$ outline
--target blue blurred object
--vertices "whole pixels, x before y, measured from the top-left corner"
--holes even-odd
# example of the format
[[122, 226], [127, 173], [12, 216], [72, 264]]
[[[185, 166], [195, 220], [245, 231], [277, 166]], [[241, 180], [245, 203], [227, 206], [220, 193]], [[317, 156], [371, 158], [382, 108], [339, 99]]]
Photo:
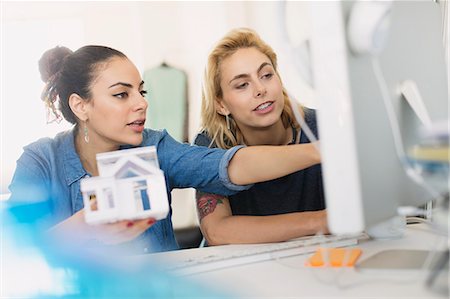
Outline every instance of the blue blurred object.
[[80, 247], [76, 248], [59, 240], [53, 239], [44, 233], [40, 224], [45, 222], [46, 217], [50, 217], [50, 210], [46, 202], [42, 202], [30, 204], [13, 204], [6, 202], [1, 202], [2, 248], [2, 283], [3, 287], [2, 296], [9, 298], [82, 298], [191, 298], [230, 298], [230, 296], [189, 281], [185, 278], [175, 277], [154, 267], [135, 263], [126, 257], [108, 254], [112, 252], [104, 252]]

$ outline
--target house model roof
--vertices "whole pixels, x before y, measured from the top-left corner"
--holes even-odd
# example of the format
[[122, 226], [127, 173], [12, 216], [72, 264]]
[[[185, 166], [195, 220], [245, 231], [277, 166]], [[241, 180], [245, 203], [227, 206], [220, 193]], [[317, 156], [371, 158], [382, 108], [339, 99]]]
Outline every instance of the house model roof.
[[138, 176], [143, 176], [155, 173], [155, 172], [160, 170], [150, 163], [142, 159], [138, 158], [134, 156], [125, 156], [116, 161], [110, 170], [110, 174], [116, 178], [120, 179], [121, 178], [133, 177]]
[[117, 176], [117, 174], [121, 168], [128, 164], [130, 167], [130, 171], [129, 175], [133, 177], [132, 172], [134, 171], [138, 173], [138, 175], [144, 175], [150, 173], [154, 173], [154, 168], [159, 169], [159, 163], [158, 163], [156, 147], [152, 146], [147, 147], [135, 148], [104, 153], [97, 154], [96, 158], [99, 170], [99, 175], [105, 177], [111, 176], [120, 177], [128, 177], [123, 172], [121, 176]]

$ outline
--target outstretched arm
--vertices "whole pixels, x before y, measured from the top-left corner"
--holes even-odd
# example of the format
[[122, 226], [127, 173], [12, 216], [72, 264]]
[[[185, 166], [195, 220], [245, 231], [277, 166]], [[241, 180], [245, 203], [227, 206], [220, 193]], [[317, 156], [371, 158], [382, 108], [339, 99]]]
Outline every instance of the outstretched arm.
[[264, 216], [233, 216], [228, 198], [219, 195], [202, 193], [197, 200], [197, 205], [201, 230], [209, 245], [217, 245], [243, 243], [264, 243], [285, 241], [290, 239], [308, 235], [313, 235], [317, 233], [328, 233], [326, 215], [326, 211], [298, 212], [278, 215]]
[[228, 175], [232, 183], [239, 185], [244, 185], [275, 179], [320, 163], [320, 154], [316, 148], [318, 144], [310, 143], [302, 144], [282, 146], [251, 146], [238, 150], [231, 160], [228, 169]]

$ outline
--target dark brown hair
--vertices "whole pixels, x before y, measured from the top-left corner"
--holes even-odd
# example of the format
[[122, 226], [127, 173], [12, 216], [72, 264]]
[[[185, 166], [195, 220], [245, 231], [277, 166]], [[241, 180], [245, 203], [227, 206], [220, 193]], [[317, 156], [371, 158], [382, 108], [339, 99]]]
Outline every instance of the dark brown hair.
[[[74, 52], [65, 47], [57, 46], [44, 52], [39, 61], [39, 69], [42, 79], [46, 85], [42, 93], [41, 98], [56, 118], [60, 118], [58, 110], [62, 113], [63, 117], [69, 122], [73, 124], [77, 124], [77, 118], [71, 109], [68, 102], [70, 95], [74, 93], [88, 101], [91, 97], [91, 84], [96, 77], [99, 67], [115, 57], [127, 58], [122, 52], [108, 47], [102, 46], [89, 45], [81, 48]], [[59, 107], [56, 106], [59, 97]]]

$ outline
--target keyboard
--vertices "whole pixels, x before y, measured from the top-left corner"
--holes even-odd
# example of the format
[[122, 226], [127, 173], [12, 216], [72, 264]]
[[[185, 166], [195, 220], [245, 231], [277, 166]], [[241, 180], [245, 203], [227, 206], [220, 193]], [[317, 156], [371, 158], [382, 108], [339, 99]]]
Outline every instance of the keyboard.
[[315, 252], [318, 247], [344, 247], [358, 244], [358, 240], [368, 237], [364, 234], [356, 235], [335, 235], [313, 236], [299, 238], [284, 242], [277, 243], [255, 244], [215, 246], [207, 247], [199, 249], [188, 249], [182, 250], [183, 254], [179, 251], [164, 261], [164, 258], [158, 261], [164, 264], [163, 268], [168, 271], [181, 276], [194, 274], [226, 268], [252, 263], [276, 259]]

